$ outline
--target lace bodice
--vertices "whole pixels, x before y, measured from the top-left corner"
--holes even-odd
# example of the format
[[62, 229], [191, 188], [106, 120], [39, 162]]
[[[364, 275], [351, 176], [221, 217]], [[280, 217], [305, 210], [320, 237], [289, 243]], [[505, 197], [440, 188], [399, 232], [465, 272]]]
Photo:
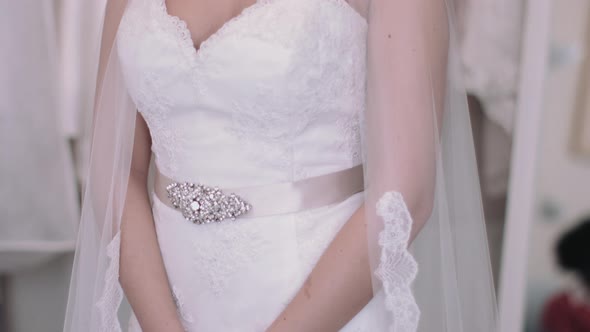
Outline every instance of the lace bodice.
[[[365, 44], [367, 25], [366, 20], [343, 0], [260, 0], [225, 24], [196, 50], [185, 22], [169, 14], [163, 0], [132, 0], [122, 20], [118, 37], [118, 52], [129, 93], [146, 121], [151, 133], [156, 162], [161, 172], [173, 178], [233, 187], [294, 180], [355, 166], [361, 162], [359, 118], [363, 112], [365, 95]], [[241, 171], [236, 173], [236, 165], [240, 165]]]

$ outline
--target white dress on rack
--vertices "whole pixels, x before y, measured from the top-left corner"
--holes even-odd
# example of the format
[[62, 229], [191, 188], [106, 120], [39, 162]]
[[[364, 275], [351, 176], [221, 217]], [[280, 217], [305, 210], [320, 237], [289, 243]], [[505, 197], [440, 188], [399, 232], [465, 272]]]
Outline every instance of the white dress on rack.
[[[365, 85], [367, 21], [343, 0], [273, 0], [259, 1], [228, 22], [196, 50], [184, 21], [168, 14], [164, 0], [131, 0], [120, 26], [118, 38], [118, 54], [129, 93], [150, 128], [157, 167], [162, 174], [173, 179], [229, 188], [293, 181], [350, 168], [361, 163], [360, 127], [365, 106]], [[269, 326], [295, 295], [327, 246], [365, 199], [361, 191], [339, 203], [300, 212], [267, 217], [240, 217], [235, 221], [198, 225], [185, 220], [180, 212], [167, 206], [154, 195], [153, 210], [159, 243], [178, 310], [187, 331], [260, 332]], [[342, 331], [384, 331], [387, 327], [379, 325], [378, 312], [370, 303]], [[133, 315], [128, 326], [131, 331], [141, 331]]]
[[56, 101], [56, 90], [58, 52], [56, 36], [56, 22], [52, 4], [48, 2], [24, 1], [4, 1], [0, 3], [0, 44], [4, 45], [0, 50], [0, 184], [0, 252], [5, 261], [0, 261], [0, 273], [33, 266], [45, 261], [52, 255], [72, 251], [75, 246], [76, 221], [79, 216], [75, 176], [70, 153], [66, 138], [60, 131], [59, 118], [60, 114]]

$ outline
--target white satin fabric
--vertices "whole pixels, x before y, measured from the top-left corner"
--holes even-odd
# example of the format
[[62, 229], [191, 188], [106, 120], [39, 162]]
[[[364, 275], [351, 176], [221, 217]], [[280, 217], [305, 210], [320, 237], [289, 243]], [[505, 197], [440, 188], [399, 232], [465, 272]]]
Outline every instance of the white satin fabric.
[[[196, 51], [185, 23], [168, 14], [163, 0], [131, 0], [120, 25], [117, 42], [119, 58], [128, 90], [150, 129], [157, 166], [162, 173], [170, 178], [216, 186], [234, 188], [292, 181], [350, 168], [362, 162], [360, 131], [365, 102], [367, 21], [342, 0], [273, 0], [259, 1], [228, 22]], [[179, 312], [187, 331], [259, 332], [269, 326], [294, 296], [327, 246], [363, 201], [363, 193], [358, 193], [337, 204], [280, 216], [240, 218], [234, 222], [198, 225], [186, 221], [179, 212], [170, 208], [154, 197], [153, 211], [161, 250]], [[379, 295], [341, 331], [385, 331], [389, 328], [381, 321], [383, 306], [376, 307]], [[133, 315], [129, 327], [131, 331], [141, 331]], [[401, 288], [408, 286], [408, 280], [401, 280]]]

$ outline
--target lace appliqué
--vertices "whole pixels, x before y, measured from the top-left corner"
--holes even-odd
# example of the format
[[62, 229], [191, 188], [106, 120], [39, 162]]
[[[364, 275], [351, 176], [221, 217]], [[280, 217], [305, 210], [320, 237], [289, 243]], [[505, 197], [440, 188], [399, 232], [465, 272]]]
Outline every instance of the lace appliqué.
[[182, 154], [180, 147], [184, 146], [181, 141], [178, 130], [174, 130], [167, 121], [173, 102], [165, 95], [161, 93], [161, 83], [158, 75], [146, 72], [138, 89], [137, 105], [149, 128], [152, 137], [153, 149], [157, 157], [164, 162], [159, 164], [160, 168], [170, 174], [175, 174], [178, 170], [178, 162], [176, 157]]
[[[252, 158], [262, 163], [266, 166], [284, 170], [289, 170], [294, 164], [293, 157], [292, 134], [287, 131], [283, 131], [286, 127], [273, 121], [274, 116], [280, 117], [280, 115], [269, 111], [265, 105], [249, 105], [241, 103], [234, 103], [233, 114], [232, 112], [233, 124], [229, 129], [242, 142], [244, 149], [250, 152]], [[286, 177], [285, 181], [290, 180], [292, 177]], [[259, 114], [254, 117], [253, 114]], [[271, 110], [275, 110], [274, 106]]]
[[[205, 225], [200, 225], [209, 228], [207, 238], [198, 239], [193, 242], [194, 258], [196, 268], [199, 274], [205, 274], [199, 282], [207, 282], [209, 285], [208, 289], [215, 295], [220, 295], [222, 294], [231, 278], [236, 276], [239, 270], [254, 263], [260, 255], [264, 252], [265, 242], [263, 238], [259, 233], [258, 225], [253, 223], [250, 225], [238, 225], [237, 222], [228, 221], [224, 223]], [[246, 221], [239, 221], [245, 224]]]
[[361, 149], [361, 124], [359, 121], [359, 117], [355, 115], [339, 118], [338, 124], [341, 134], [342, 132], [343, 141], [340, 142], [338, 148], [341, 150], [346, 150], [351, 159], [352, 165], [357, 165], [362, 162]]
[[106, 248], [106, 255], [108, 259], [108, 266], [105, 272], [105, 279], [102, 294], [95, 305], [98, 310], [98, 315], [99, 327], [98, 331], [103, 332], [121, 332], [121, 327], [118, 318], [118, 310], [123, 298], [123, 291], [119, 282], [119, 265], [120, 243], [120, 232], [118, 232]]
[[[364, 107], [358, 102], [364, 100], [364, 73], [366, 34], [367, 25], [363, 18], [343, 0], [304, 1], [300, 0], [259, 0], [225, 23], [196, 49], [186, 22], [179, 17], [169, 14], [164, 0], [132, 0], [124, 15], [118, 37], [121, 47], [130, 93], [149, 126], [159, 167], [167, 175], [176, 174], [189, 151], [180, 151], [190, 134], [188, 129], [179, 129], [170, 111], [189, 105], [198, 105], [215, 96], [217, 79], [227, 73], [227, 58], [215, 56], [220, 49], [228, 45], [238, 45], [242, 39], [254, 39], [277, 53], [269, 63], [276, 65], [276, 75], [270, 77], [254, 75], [251, 79], [246, 75], [247, 84], [240, 85], [234, 93], [229, 88], [223, 104], [231, 114], [227, 128], [239, 141], [249, 158], [263, 166], [284, 171], [283, 181], [292, 181], [305, 174], [300, 158], [299, 139], [325, 121], [334, 125], [340, 118], [348, 118]], [[335, 133], [334, 147], [352, 153], [351, 158], [358, 162], [354, 133], [345, 126], [342, 133]], [[142, 53], [149, 52], [152, 45], [161, 46], [160, 52], [167, 58], [166, 62], [135, 63]], [[169, 89], [178, 82], [187, 83], [193, 87], [183, 100], [169, 99]], [[244, 56], [245, 62], [236, 64], [248, 67], [247, 61], [252, 60], [254, 65], [260, 63], [262, 52], [253, 57]]]
[[[240, 21], [240, 27], [247, 25], [247, 29], [236, 30], [232, 38], [245, 33], [263, 40], [281, 41], [281, 45], [289, 56], [282, 73], [287, 79], [281, 81], [280, 85], [273, 81], [260, 81], [246, 94], [248, 98], [234, 99], [232, 132], [241, 139], [253, 159], [268, 165], [285, 170], [289, 180], [293, 180], [304, 172], [298, 164], [296, 147], [298, 138], [318, 121], [328, 121], [332, 117], [342, 125], [341, 135], [333, 140], [340, 143], [340, 148], [350, 152], [353, 165], [360, 163], [360, 134], [355, 133], [356, 115], [364, 106], [364, 67], [366, 30], [350, 24], [352, 14], [355, 21], [360, 16], [343, 1], [286, 1], [280, 2], [275, 0], [272, 4], [277, 7], [268, 18], [260, 12], [249, 20]], [[333, 5], [347, 7], [342, 15], [334, 15]], [[294, 22], [288, 25], [281, 24], [282, 21]], [[263, 25], [259, 22], [265, 20], [271, 20]], [[343, 65], [352, 70], [342, 70]]]
[[390, 331], [399, 332], [413, 332], [417, 330], [420, 312], [411, 290], [411, 284], [417, 276], [418, 268], [417, 263], [407, 249], [413, 221], [402, 196], [399, 192], [386, 192], [376, 205], [378, 215], [383, 218], [384, 228], [379, 237], [379, 244], [382, 248], [379, 266], [375, 272], [376, 276], [382, 281], [387, 309], [392, 313], [393, 321]]
[[[144, 68], [139, 72], [131, 72], [130, 79], [127, 83], [129, 92], [135, 103], [137, 108], [147, 123], [152, 139], [154, 153], [160, 162], [158, 165], [165, 174], [175, 174], [178, 170], [178, 156], [182, 156], [183, 137], [180, 131], [173, 128], [169, 120], [170, 116], [170, 110], [176, 106], [174, 100], [166, 93], [166, 89], [174, 79], [176, 73], [182, 73], [190, 71], [190, 65], [181, 61], [175, 63], [174, 70], [169, 72], [172, 78], [161, 75], [159, 67], [151, 68]], [[164, 24], [160, 18], [158, 8], [154, 8], [152, 0], [138, 0], [130, 2], [129, 7], [140, 7], [126, 10], [121, 22], [118, 37], [118, 50], [121, 59], [128, 61], [137, 57], [134, 53], [143, 51], [128, 46], [135, 45], [134, 40], [140, 39], [142, 35], [148, 33], [166, 45], [178, 43], [181, 42], [169, 37], [170, 24]], [[151, 4], [152, 6], [142, 7]]]
[[[266, 166], [285, 171], [285, 181], [293, 180], [293, 174], [298, 172], [294, 159], [293, 138], [304, 130], [308, 123], [308, 116], [304, 115], [310, 107], [302, 107], [301, 102], [310, 100], [300, 95], [299, 86], [294, 85], [301, 75], [296, 66], [288, 63], [281, 75], [290, 78], [278, 89], [275, 81], [260, 80], [252, 83], [245, 95], [249, 98], [235, 98], [232, 102], [232, 122], [228, 130], [238, 137], [252, 159]], [[295, 45], [301, 46], [294, 37], [286, 38], [284, 36], [298, 36], [297, 31], [302, 18], [300, 10], [293, 10], [291, 1], [265, 0], [257, 3], [267, 6], [272, 5], [272, 10], [255, 10], [254, 6], [248, 9], [249, 15], [244, 15], [234, 24], [227, 29], [228, 38], [235, 39], [255, 36], [258, 40], [267, 41], [280, 46], [282, 50], [288, 53], [295, 49]], [[290, 59], [295, 59], [299, 56], [293, 55]], [[280, 24], [286, 21], [292, 24]], [[298, 103], [296, 108], [294, 103]], [[292, 98], [296, 96], [301, 98]]]

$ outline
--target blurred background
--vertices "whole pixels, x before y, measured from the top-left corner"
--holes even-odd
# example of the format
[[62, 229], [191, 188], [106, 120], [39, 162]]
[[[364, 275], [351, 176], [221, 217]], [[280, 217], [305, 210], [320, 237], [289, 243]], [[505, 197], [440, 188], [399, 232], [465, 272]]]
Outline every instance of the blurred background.
[[[460, 53], [469, 100], [493, 266], [500, 308], [500, 332], [590, 332], [590, 0], [454, 0]], [[90, 139], [90, 127], [103, 0], [0, 0], [0, 332], [61, 331], [66, 301]]]

